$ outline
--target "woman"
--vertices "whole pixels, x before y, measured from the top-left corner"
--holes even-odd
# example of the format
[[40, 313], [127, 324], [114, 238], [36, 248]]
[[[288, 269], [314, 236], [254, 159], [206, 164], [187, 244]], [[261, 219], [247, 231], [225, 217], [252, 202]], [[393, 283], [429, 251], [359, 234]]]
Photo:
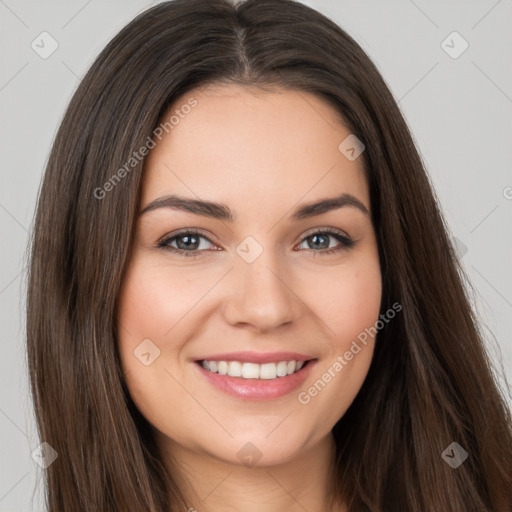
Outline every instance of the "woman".
[[40, 193], [33, 236], [27, 310], [29, 367], [39, 434], [59, 455], [47, 469], [48, 511], [302, 510], [315, 511], [512, 511], [512, 420], [494, 374], [462, 282], [463, 276], [428, 179], [402, 115], [381, 76], [360, 47], [341, 28], [312, 9], [289, 0], [252, 0], [234, 5], [225, 0], [176, 0], [148, 9], [124, 28], [99, 55], [72, 99], [54, 143]]

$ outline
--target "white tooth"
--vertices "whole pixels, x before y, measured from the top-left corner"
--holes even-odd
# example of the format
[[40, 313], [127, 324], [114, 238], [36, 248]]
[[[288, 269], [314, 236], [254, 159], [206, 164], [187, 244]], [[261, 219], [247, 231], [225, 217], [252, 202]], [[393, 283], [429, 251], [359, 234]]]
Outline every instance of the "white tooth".
[[277, 372], [275, 363], [265, 363], [267, 364], [262, 364], [260, 367], [260, 379], [272, 379], [276, 378], [276, 372]]
[[239, 361], [211, 361], [203, 360], [202, 365], [205, 369], [224, 375], [228, 375], [232, 377], [240, 377], [248, 379], [273, 379], [286, 376], [300, 370], [304, 365], [305, 361], [281, 361], [277, 363], [266, 363], [261, 365], [254, 363], [243, 363]]
[[286, 361], [282, 361], [278, 363], [276, 367], [276, 373], [278, 377], [282, 377], [287, 375], [287, 363]]
[[253, 363], [243, 363], [242, 368], [242, 376], [245, 378], [255, 378], [255, 379], [259, 378], [259, 371], [260, 365]]
[[242, 375], [242, 363], [238, 361], [230, 361], [229, 364], [228, 371], [228, 375], [232, 377], [241, 377]]
[[226, 375], [228, 371], [228, 363], [225, 361], [219, 361], [217, 366], [218, 372], [221, 375]]

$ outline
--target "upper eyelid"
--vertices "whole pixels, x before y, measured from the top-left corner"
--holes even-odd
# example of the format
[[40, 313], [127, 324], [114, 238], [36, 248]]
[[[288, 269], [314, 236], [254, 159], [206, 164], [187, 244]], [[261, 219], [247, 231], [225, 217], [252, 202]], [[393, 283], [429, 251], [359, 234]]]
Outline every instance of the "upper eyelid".
[[216, 243], [211, 237], [205, 234], [201, 230], [194, 228], [190, 228], [181, 230], [177, 232], [172, 232], [163, 236], [159, 239], [157, 243], [165, 242], [184, 235], [189, 234], [196, 234], [206, 239], [212, 243]]
[[337, 234], [343, 236], [347, 238], [352, 238], [347, 232], [339, 228], [329, 227], [324, 227], [322, 228], [312, 228], [308, 230], [302, 235], [302, 239], [317, 233], [326, 233], [332, 235]]

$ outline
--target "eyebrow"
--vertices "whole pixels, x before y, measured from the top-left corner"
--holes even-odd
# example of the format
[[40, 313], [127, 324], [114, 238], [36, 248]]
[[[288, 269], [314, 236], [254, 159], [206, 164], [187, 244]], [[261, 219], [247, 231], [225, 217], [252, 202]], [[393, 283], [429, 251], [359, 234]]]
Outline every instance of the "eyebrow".
[[[161, 208], [168, 208], [180, 210], [220, 220], [232, 222], [236, 221], [237, 215], [225, 204], [202, 200], [193, 199], [178, 195], [173, 194], [160, 197], [147, 204], [140, 213], [140, 215]], [[344, 193], [339, 196], [331, 198], [326, 198], [315, 202], [304, 204], [295, 209], [291, 216], [291, 220], [296, 221], [320, 215], [339, 208], [346, 207], [354, 207], [369, 216], [369, 211], [361, 201], [351, 194]]]

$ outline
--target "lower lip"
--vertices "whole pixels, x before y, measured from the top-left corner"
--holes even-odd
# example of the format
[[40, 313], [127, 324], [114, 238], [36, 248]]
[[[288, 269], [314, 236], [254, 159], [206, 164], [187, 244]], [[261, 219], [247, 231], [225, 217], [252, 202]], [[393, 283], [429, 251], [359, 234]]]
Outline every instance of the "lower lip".
[[297, 372], [283, 377], [278, 377], [274, 379], [246, 379], [220, 374], [204, 369], [200, 363], [194, 363], [209, 382], [218, 389], [226, 394], [239, 399], [248, 400], [272, 400], [287, 395], [301, 386], [309, 375], [317, 360], [311, 360]]

